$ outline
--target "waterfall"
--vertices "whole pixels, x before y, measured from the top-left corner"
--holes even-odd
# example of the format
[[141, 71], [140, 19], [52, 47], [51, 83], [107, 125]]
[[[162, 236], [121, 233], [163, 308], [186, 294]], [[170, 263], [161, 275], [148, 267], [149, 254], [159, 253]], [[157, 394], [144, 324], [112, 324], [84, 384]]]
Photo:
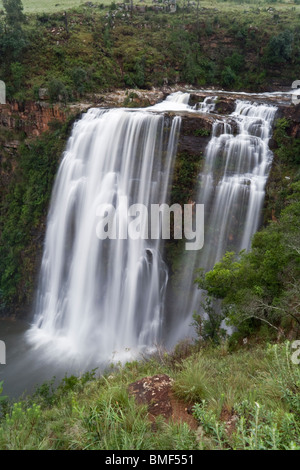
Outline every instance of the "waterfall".
[[168, 96], [167, 97], [165, 101], [168, 105], [170, 102], [174, 103], [178, 103], [186, 105], [188, 105], [190, 97], [190, 94], [188, 93], [176, 92]]
[[218, 97], [216, 96], [208, 96], [200, 103], [196, 103], [193, 109], [200, 111], [202, 113], [210, 113], [214, 111], [216, 103], [216, 101]]
[[[165, 297], [169, 275], [163, 256], [163, 240], [159, 239], [117, 237], [113, 239], [100, 239], [97, 230], [99, 208], [105, 207], [114, 232], [125, 234], [128, 224], [128, 205], [141, 204], [147, 206], [168, 202], [181, 119], [178, 115], [171, 118], [164, 112], [212, 113], [217, 96], [208, 96], [198, 108], [189, 106], [189, 93], [174, 93], [164, 101], [146, 109], [90, 109], [74, 126], [55, 181], [49, 213], [33, 324], [26, 335], [33, 346], [47, 348], [51, 357], [80, 357], [96, 360], [109, 359], [115, 351], [115, 359], [131, 358], [136, 351], [147, 350], [161, 341], [165, 316]], [[252, 237], [259, 227], [266, 182], [272, 160], [272, 154], [268, 145], [277, 107], [237, 100], [234, 112], [222, 120], [217, 116], [205, 154], [204, 167], [199, 177], [200, 188], [194, 202], [205, 205], [205, 242], [202, 250], [182, 254], [182, 279], [174, 295], [176, 308], [169, 316], [166, 331], [169, 341], [173, 344], [188, 333], [193, 311], [198, 309], [201, 294], [194, 286], [195, 268], [211, 269], [227, 250], [249, 249]]]
[[28, 333], [29, 341], [36, 345], [50, 346], [51, 354], [78, 356], [82, 353], [91, 358], [109, 357], [114, 350], [121, 355], [152, 346], [159, 341], [163, 317], [165, 289], [168, 279], [168, 272], [162, 257], [162, 240], [135, 239], [98, 239], [97, 234], [97, 211], [104, 206], [117, 208], [113, 224], [118, 224], [119, 233], [124, 233], [128, 219], [126, 201], [130, 204], [138, 203], [147, 206], [166, 202], [181, 120], [178, 116], [171, 120], [162, 114], [140, 110], [116, 109], [109, 110], [91, 109], [75, 124], [56, 178], [47, 223], [47, 228], [36, 305], [34, 323]]
[[260, 220], [266, 182], [272, 160], [272, 154], [268, 145], [271, 132], [271, 127], [277, 107], [253, 104], [247, 102], [237, 101], [235, 111], [231, 115], [237, 127], [235, 136], [231, 125], [225, 122], [214, 122], [212, 137], [206, 151], [205, 167], [201, 179], [201, 188], [197, 198], [205, 205], [208, 215], [206, 219], [207, 231], [206, 247], [201, 256], [201, 266], [209, 270], [223, 255], [227, 249], [233, 249], [237, 251], [250, 248], [251, 238], [258, 228]]
[[[216, 121], [213, 126], [212, 135], [205, 152], [205, 161], [203, 170], [199, 177], [200, 188], [196, 197], [196, 203], [205, 204], [205, 239], [203, 248], [200, 252], [184, 253], [182, 257], [183, 270], [181, 288], [177, 290], [175, 303], [177, 308], [176, 322], [172, 336], [174, 342], [189, 332], [192, 313], [199, 310], [201, 298], [201, 292], [193, 285], [196, 277], [195, 270], [201, 268], [208, 272], [222, 257], [226, 251], [238, 251], [250, 249], [252, 236], [259, 228], [265, 193], [265, 187], [272, 161], [272, 153], [269, 148], [272, 126], [277, 107], [268, 105], [237, 100], [235, 110], [229, 117]], [[177, 322], [179, 315], [186, 315], [179, 326]]]

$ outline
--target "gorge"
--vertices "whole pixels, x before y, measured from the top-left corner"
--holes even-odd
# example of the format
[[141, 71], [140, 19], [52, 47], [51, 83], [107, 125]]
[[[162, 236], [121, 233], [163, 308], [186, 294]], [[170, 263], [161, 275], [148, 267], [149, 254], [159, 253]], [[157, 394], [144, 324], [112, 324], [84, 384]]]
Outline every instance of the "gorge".
[[[272, 153], [269, 146], [275, 116], [280, 107], [288, 108], [290, 104], [290, 93], [228, 94], [224, 105], [224, 92], [215, 90], [188, 91], [172, 93], [163, 101], [147, 108], [124, 108], [104, 109], [92, 107], [75, 123], [60, 165], [53, 190], [49, 212], [34, 317], [30, 326], [20, 333], [21, 355], [7, 352], [8, 364], [13, 356], [19, 370], [36, 369], [29, 364], [38, 363], [35, 380], [48, 363], [47, 378], [60, 367], [63, 374], [68, 369], [81, 370], [113, 360], [123, 361], [150, 351], [162, 342], [171, 347], [179, 340], [192, 333], [190, 325], [193, 312], [199, 308], [201, 293], [194, 285], [195, 268], [211, 269], [227, 250], [233, 251], [248, 250], [251, 244], [251, 238], [260, 226], [266, 185], [272, 163]], [[170, 203], [174, 168], [178, 151], [189, 146], [188, 140], [202, 141], [203, 160], [191, 192], [193, 198], [183, 203], [205, 205], [205, 233], [203, 250], [189, 252], [182, 251], [176, 254], [180, 267], [180, 274], [174, 283], [172, 270], [165, 258], [165, 246], [173, 242], [159, 239], [99, 240], [96, 235], [97, 211], [99, 204], [116, 205], [125, 195], [132, 204], [143, 204], [148, 207], [152, 204]], [[192, 120], [194, 128], [187, 137], [183, 135], [187, 120]], [[9, 389], [9, 380], [4, 369], [3, 378]], [[222, 105], [228, 108], [224, 114], [219, 113]], [[172, 296], [172, 305], [167, 303]]]

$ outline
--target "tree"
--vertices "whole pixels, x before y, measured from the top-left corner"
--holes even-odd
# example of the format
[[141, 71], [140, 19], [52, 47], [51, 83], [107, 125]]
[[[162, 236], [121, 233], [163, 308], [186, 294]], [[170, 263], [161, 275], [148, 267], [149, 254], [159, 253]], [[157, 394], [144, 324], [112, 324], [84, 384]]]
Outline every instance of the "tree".
[[65, 103], [68, 101], [68, 92], [63, 82], [62, 82], [58, 79], [54, 78], [52, 79], [51, 79], [48, 85], [48, 89], [51, 102], [54, 102], [61, 101]]
[[21, 0], [3, 0], [3, 5], [5, 10], [6, 16], [6, 24], [13, 29], [20, 28], [23, 22], [24, 23], [26, 19], [26, 18], [23, 12], [23, 5]]
[[20, 60], [23, 51], [26, 46], [26, 39], [24, 35], [22, 30], [16, 29], [5, 33], [1, 39], [0, 45], [0, 49], [5, 59], [5, 64], [8, 65], [13, 62]]
[[224, 316], [214, 299], [206, 295], [203, 302], [201, 302], [201, 314], [193, 313], [193, 321], [191, 326], [193, 326], [197, 335], [199, 340], [208, 340], [214, 343], [218, 344], [226, 335], [226, 331], [221, 327]]
[[0, 52], [3, 56], [5, 65], [9, 69], [11, 62], [20, 60], [21, 55], [26, 45], [26, 38], [21, 26], [25, 21], [25, 16], [23, 13], [23, 6], [21, 0], [3, 0], [3, 4], [5, 11], [5, 28], [2, 35], [0, 27]]
[[278, 64], [283, 63], [289, 61], [292, 57], [294, 36], [292, 32], [288, 29], [275, 36], [272, 36], [268, 44], [266, 51], [265, 56], [267, 63], [274, 64]]
[[231, 56], [226, 58], [225, 61], [225, 65], [230, 67], [234, 73], [240, 73], [244, 67], [245, 61], [244, 56], [238, 53], [239, 52], [234, 52]]
[[252, 320], [262, 322], [279, 331], [286, 325], [290, 327], [291, 323], [299, 328], [300, 324], [300, 290], [299, 285], [300, 261], [300, 243], [299, 228], [300, 206], [300, 182], [291, 185], [292, 194], [286, 199], [288, 204], [281, 212], [279, 222], [271, 223], [265, 228], [254, 235], [250, 252], [243, 251], [239, 255], [227, 252], [220, 262], [216, 263], [213, 269], [206, 273], [200, 269], [196, 282], [199, 288], [206, 291], [207, 295], [215, 299], [221, 299], [224, 314], [231, 324], [239, 328], [248, 321], [249, 327]]
[[229, 87], [233, 85], [237, 79], [237, 77], [235, 73], [230, 66], [226, 66], [222, 72], [221, 77], [222, 81], [222, 85], [226, 87]]

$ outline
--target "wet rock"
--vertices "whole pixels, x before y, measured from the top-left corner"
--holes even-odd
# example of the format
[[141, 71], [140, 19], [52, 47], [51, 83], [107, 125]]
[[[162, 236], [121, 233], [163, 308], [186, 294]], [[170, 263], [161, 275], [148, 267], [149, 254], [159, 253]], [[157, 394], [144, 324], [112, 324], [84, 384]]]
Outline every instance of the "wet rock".
[[215, 104], [215, 112], [217, 112], [219, 114], [225, 114], [227, 115], [233, 113], [235, 109], [235, 100], [230, 98], [226, 98], [228, 99], [219, 99]]
[[200, 94], [200, 95], [195, 93], [191, 93], [190, 95], [189, 104], [190, 106], [194, 106], [199, 103], [203, 102], [205, 98], [205, 96], [204, 94]]
[[178, 144], [178, 149], [179, 153], [187, 153], [191, 155], [202, 155], [210, 139], [212, 128], [213, 123], [215, 119], [207, 114], [201, 115], [197, 115], [190, 113], [192, 114], [186, 114], [182, 116], [182, 120], [180, 134]]

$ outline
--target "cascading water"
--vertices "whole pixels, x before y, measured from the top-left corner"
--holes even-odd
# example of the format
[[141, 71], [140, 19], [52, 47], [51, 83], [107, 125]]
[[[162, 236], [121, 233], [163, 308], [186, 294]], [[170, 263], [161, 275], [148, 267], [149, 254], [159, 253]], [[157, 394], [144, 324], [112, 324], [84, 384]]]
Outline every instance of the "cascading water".
[[194, 287], [195, 269], [201, 268], [207, 271], [213, 267], [227, 251], [238, 251], [250, 249], [252, 237], [259, 227], [263, 202], [265, 194], [265, 187], [272, 160], [272, 154], [268, 145], [271, 134], [272, 124], [277, 110], [275, 106], [247, 102], [237, 100], [235, 111], [230, 115], [230, 119], [214, 122], [212, 136], [205, 152], [205, 162], [203, 171], [200, 177], [200, 188], [195, 201], [205, 205], [205, 239], [203, 249], [199, 252], [190, 252], [183, 255], [183, 269], [181, 289], [177, 291], [176, 303], [178, 311], [177, 315], [186, 315], [180, 326], [174, 325], [173, 341], [177, 341], [181, 337], [188, 333], [193, 311], [199, 311], [201, 296], [201, 292]]
[[[127, 206], [123, 202], [125, 197], [129, 205], [136, 203], [148, 206], [167, 202], [181, 119], [174, 116], [170, 130], [169, 118], [164, 118], [163, 111], [212, 113], [215, 107], [216, 96], [207, 97], [198, 109], [188, 106], [189, 93], [174, 93], [163, 102], [145, 110], [128, 110], [122, 109], [106, 110], [92, 109], [75, 125], [56, 179], [48, 219], [34, 323], [27, 335], [32, 344], [50, 347], [51, 355], [68, 353], [75, 358], [81, 355], [95, 360], [109, 358], [115, 350], [119, 359], [127, 348], [129, 358], [133, 351], [151, 347], [160, 340], [165, 305], [164, 299], [168, 278], [168, 271], [162, 257], [163, 240], [129, 239], [100, 240], [97, 236], [97, 213], [99, 206], [108, 205], [117, 208], [113, 224], [123, 234], [128, 224]], [[201, 187], [195, 202], [205, 205], [205, 242], [202, 251], [184, 253], [182, 282], [176, 300], [177, 309], [168, 325], [169, 340], [172, 344], [187, 333], [193, 311], [199, 307], [199, 292], [193, 286], [196, 268], [210, 269], [228, 249], [239, 250], [249, 248], [252, 236], [258, 228], [266, 181], [272, 158], [268, 145], [272, 123], [277, 107], [237, 101], [235, 111], [228, 120], [216, 121], [206, 152], [204, 169], [201, 176]]]
[[159, 339], [163, 314], [165, 289], [168, 278], [167, 269], [161, 257], [162, 240], [126, 239], [100, 240], [97, 236], [97, 210], [104, 205], [117, 208], [113, 223], [118, 225], [119, 233], [125, 233], [128, 222], [128, 213], [125, 201], [130, 205], [136, 203], [148, 206], [166, 201], [180, 124], [180, 117], [173, 117], [171, 125], [162, 114], [137, 110], [116, 109], [107, 111], [91, 108], [75, 126], [57, 176], [48, 219], [34, 324], [28, 333], [29, 340], [36, 345], [49, 344], [52, 356], [55, 352], [77, 356], [81, 354], [94, 358], [109, 357], [114, 350], [121, 354], [128, 349], [133, 350], [153, 346]]
[[217, 98], [219, 98], [216, 96], [208, 96], [207, 98], [206, 96], [202, 103], [198, 103], [192, 108], [199, 111], [202, 113], [210, 113], [214, 111]]
[[[270, 101], [280, 104], [290, 101], [290, 94], [267, 94], [247, 95], [239, 92], [242, 101], [237, 101], [235, 112], [221, 120], [215, 112], [216, 97], [226, 92], [207, 90], [208, 95], [199, 106], [189, 106], [189, 93], [174, 94], [161, 103], [144, 110], [90, 110], [75, 124], [55, 182], [48, 219], [34, 321], [28, 332], [28, 325], [8, 322], [3, 338], [7, 347], [7, 366], [1, 366], [0, 381], [4, 380], [5, 394], [19, 394], [52, 377], [61, 378], [67, 373], [80, 373], [92, 367], [105, 368], [110, 360], [128, 359], [137, 352], [153, 346], [160, 338], [169, 346], [192, 332], [190, 326], [193, 311], [199, 311], [201, 292], [194, 287], [195, 269], [201, 267], [208, 271], [226, 250], [248, 249], [253, 234], [259, 226], [266, 182], [272, 159], [268, 144], [276, 107], [252, 103], [253, 100]], [[181, 119], [173, 116], [182, 111], [187, 119], [188, 114], [211, 113], [209, 120], [216, 119], [206, 152], [203, 171], [199, 176], [199, 190], [194, 202], [206, 205], [204, 249], [197, 251], [185, 251], [182, 257], [181, 283], [168, 281], [168, 273], [163, 258], [163, 240], [126, 239], [100, 240], [97, 233], [98, 211], [102, 203], [119, 208], [115, 223], [123, 230], [126, 225], [126, 209], [122, 197], [127, 196], [128, 204], [137, 203], [146, 204], [167, 202]], [[163, 114], [171, 110], [172, 119]]]
[[231, 116], [237, 125], [236, 134], [234, 136], [232, 126], [225, 122], [216, 122], [213, 127], [213, 135], [206, 152], [206, 161], [202, 179], [199, 200], [206, 206], [210, 215], [207, 221], [209, 238], [206, 244], [205, 251], [206, 259], [201, 255], [201, 261], [205, 269], [210, 269], [220, 258], [228, 247], [236, 250], [249, 249], [253, 234], [257, 231], [260, 219], [265, 187], [272, 159], [272, 154], [268, 146], [272, 124], [277, 108], [272, 106], [260, 105], [237, 101], [235, 111]]

